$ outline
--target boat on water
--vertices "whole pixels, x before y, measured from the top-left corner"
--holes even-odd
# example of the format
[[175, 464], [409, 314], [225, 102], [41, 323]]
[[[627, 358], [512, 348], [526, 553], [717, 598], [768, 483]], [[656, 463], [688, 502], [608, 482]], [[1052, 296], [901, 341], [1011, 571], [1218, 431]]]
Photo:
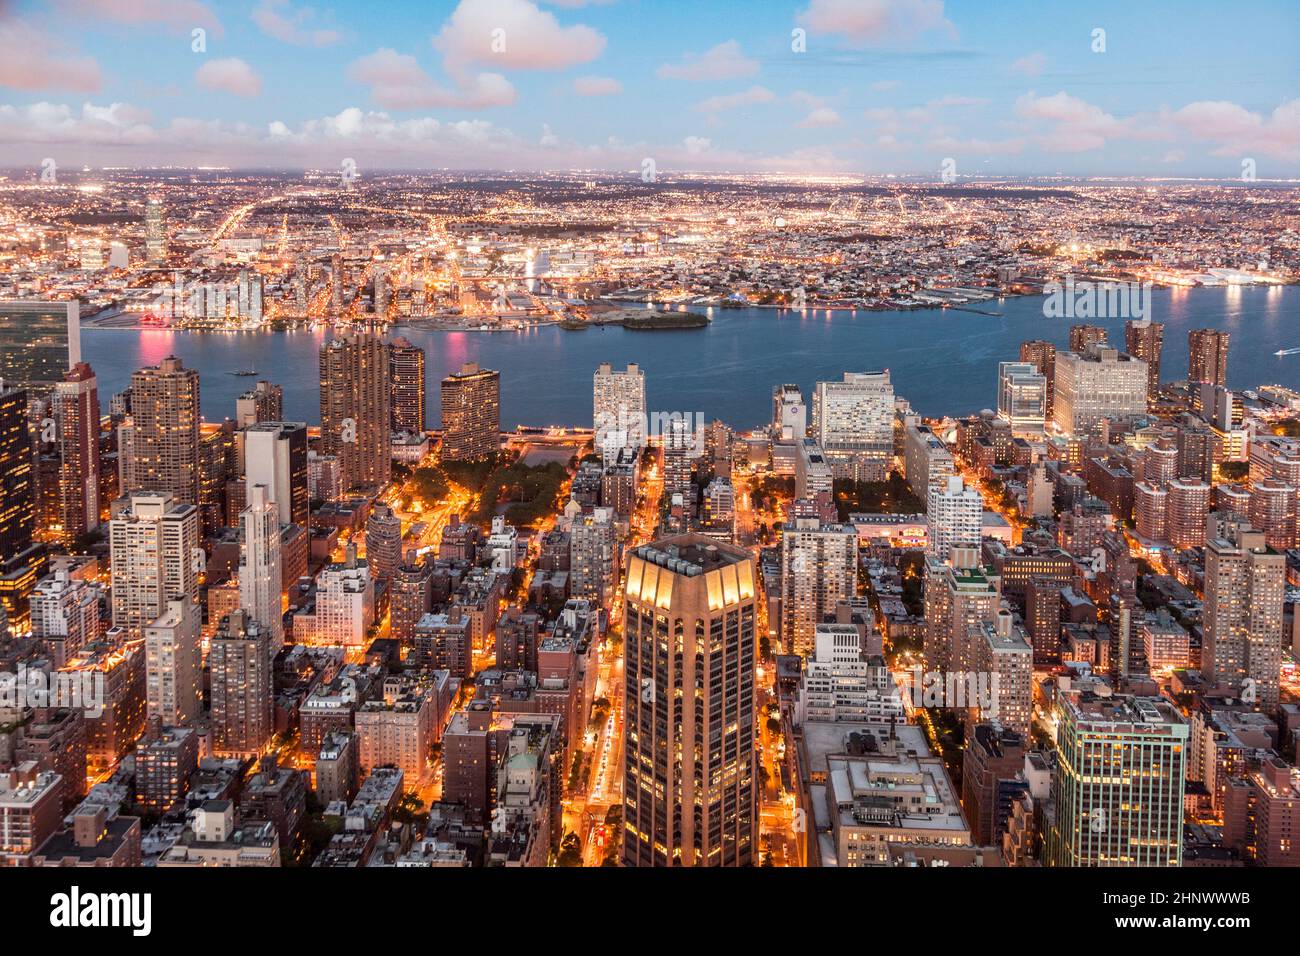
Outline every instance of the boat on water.
[[239, 377], [252, 377], [258, 374], [257, 370], [245, 369], [241, 370], [233, 370], [228, 372], [228, 374]]
[[1275, 356], [1286, 356], [1296, 354], [1300, 354], [1300, 347], [1295, 348], [1285, 349], [1280, 349], [1275, 352]]

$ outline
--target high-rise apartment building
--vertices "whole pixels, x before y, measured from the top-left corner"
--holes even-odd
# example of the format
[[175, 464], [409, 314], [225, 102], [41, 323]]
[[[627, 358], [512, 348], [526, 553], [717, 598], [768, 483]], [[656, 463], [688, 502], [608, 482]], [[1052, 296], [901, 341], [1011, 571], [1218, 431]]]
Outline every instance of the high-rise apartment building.
[[321, 426], [321, 452], [339, 458], [340, 481], [344, 491], [379, 488], [389, 481], [391, 474], [390, 434], [391, 402], [388, 347], [373, 333], [359, 333], [333, 338], [322, 345], [319, 358]]
[[497, 455], [500, 448], [500, 375], [497, 371], [482, 369], [475, 363], [466, 363], [460, 371], [443, 379], [441, 384], [442, 436], [442, 456], [444, 460], [459, 461], [489, 458]]
[[247, 427], [244, 432], [245, 483], [247, 487], [260, 484], [266, 488], [269, 500], [276, 505], [280, 524], [295, 524], [307, 529], [310, 512], [310, 494], [308, 468], [308, 437], [306, 423], [274, 421], [262, 421]]
[[170, 493], [178, 502], [200, 504], [200, 451], [201, 427], [199, 375], [197, 371], [185, 368], [181, 359], [170, 355], [158, 365], [137, 370], [131, 377], [131, 417], [119, 430], [119, 456], [122, 492], [125, 496], [140, 491], [156, 491]]
[[1268, 714], [1276, 710], [1279, 699], [1286, 569], [1285, 555], [1269, 548], [1264, 533], [1244, 522], [1229, 521], [1205, 542], [1202, 673], [1213, 683], [1240, 689], [1242, 698]]
[[1168, 495], [1166, 518], [1166, 528], [1168, 539], [1174, 548], [1185, 549], [1203, 546], [1206, 536], [1206, 518], [1210, 510], [1211, 486], [1200, 478], [1175, 478], [1167, 484]]
[[816, 628], [823, 618], [856, 594], [858, 541], [856, 530], [851, 526], [823, 524], [816, 518], [797, 518], [788, 522], [782, 534], [781, 547], [782, 640], [787, 653], [809, 656], [813, 651]]
[[1055, 343], [1044, 340], [1032, 340], [1020, 344], [1020, 361], [1032, 364], [1047, 379], [1047, 417], [1051, 421], [1054, 411], [1055, 375], [1055, 361], [1057, 350]]
[[157, 198], [151, 198], [146, 201], [145, 210], [145, 256], [149, 263], [161, 263], [167, 256], [167, 246], [163, 205]]
[[425, 351], [405, 338], [397, 338], [389, 346], [389, 351], [392, 380], [392, 427], [394, 431], [403, 431], [418, 434], [424, 432], [425, 410], [426, 406]]
[[1192, 383], [1206, 383], [1227, 388], [1227, 367], [1230, 333], [1210, 328], [1193, 329], [1188, 333], [1189, 351], [1189, 365], [1188, 380]]
[[1164, 324], [1145, 319], [1127, 321], [1125, 328], [1125, 352], [1146, 363], [1148, 375], [1148, 407], [1154, 402], [1159, 390], [1160, 366], [1164, 333]]
[[125, 627], [138, 634], [143, 627], [163, 615], [170, 599], [182, 597], [193, 603], [197, 596], [201, 549], [197, 506], [179, 502], [168, 492], [150, 491], [133, 494], [128, 508], [110, 522], [109, 533], [112, 575], [112, 618], [114, 625]]
[[55, 400], [58, 414], [60, 459], [59, 490], [61, 536], [64, 541], [71, 542], [97, 528], [100, 520], [100, 412], [96, 377], [88, 364], [79, 362], [56, 387]]
[[944, 485], [931, 484], [929, 489], [927, 519], [928, 529], [927, 554], [941, 561], [947, 560], [953, 547], [980, 547], [984, 506], [982, 495], [975, 489], [966, 486], [960, 476], [949, 476]]
[[240, 607], [266, 631], [273, 652], [278, 651], [284, 639], [282, 593], [281, 530], [277, 506], [269, 500], [266, 486], [258, 484], [247, 488], [247, 506], [240, 516], [240, 550], [239, 567]]
[[377, 502], [367, 519], [365, 535], [366, 557], [370, 572], [375, 581], [390, 582], [402, 561], [402, 527], [401, 520], [390, 506]]
[[1285, 551], [1293, 547], [1296, 541], [1297, 515], [1297, 490], [1294, 485], [1278, 479], [1266, 478], [1254, 482], [1250, 491], [1249, 516], [1251, 524], [1257, 529], [1264, 533], [1268, 546], [1279, 551]]
[[929, 426], [917, 423], [906, 426], [904, 434], [904, 476], [913, 493], [924, 500], [928, 500], [931, 487], [945, 487], [948, 478], [957, 472], [951, 451]]
[[244, 428], [263, 422], [280, 422], [283, 418], [283, 387], [263, 380], [256, 383], [254, 388], [240, 395], [236, 401], [236, 414], [235, 419], [237, 427]]
[[1102, 327], [1088, 324], [1075, 324], [1070, 327], [1068, 342], [1070, 351], [1082, 353], [1094, 348], [1106, 348], [1108, 344], [1108, 334], [1106, 329]]
[[1096, 867], [1177, 867], [1182, 865], [1185, 760], [1190, 730], [1174, 704], [1162, 698], [1096, 696], [1086, 691], [1067, 691], [1058, 696], [1057, 766], [1052, 779], [1051, 813], [1046, 823], [1045, 858], [1049, 866]]
[[272, 708], [272, 649], [268, 631], [241, 610], [228, 615], [222, 622], [210, 643], [209, 659], [212, 749], [215, 754], [223, 756], [254, 756], [261, 752], [273, 733]]
[[144, 626], [146, 690], [148, 718], [160, 720], [163, 726], [192, 726], [200, 715], [199, 692], [201, 681], [201, 620], [198, 606], [184, 598], [169, 599], [163, 614]]
[[607, 508], [595, 508], [592, 514], [575, 516], [570, 531], [570, 593], [572, 597], [586, 599], [607, 609], [612, 602], [618, 577], [617, 550], [613, 511]]
[[814, 393], [813, 412], [813, 433], [837, 477], [861, 481], [881, 481], [886, 479], [893, 453], [894, 391], [888, 370], [862, 373], [846, 372], [840, 382], [817, 382]]
[[1147, 407], [1147, 370], [1144, 362], [1113, 349], [1095, 349], [1085, 353], [1069, 351], [1056, 354], [1055, 363], [1054, 422], [1060, 431], [1072, 436], [1084, 437], [1097, 435], [1104, 420], [1125, 418], [1145, 414]]
[[979, 549], [958, 546], [952, 550], [946, 563], [932, 558], [927, 561], [924, 601], [925, 632], [923, 649], [927, 667], [933, 671], [975, 671], [969, 641], [970, 627], [981, 623], [994, 621], [1001, 602], [1001, 580], [992, 570], [979, 566]]
[[615, 371], [610, 363], [602, 363], [594, 374], [593, 391], [593, 425], [597, 450], [607, 463], [614, 461], [624, 449], [639, 451], [646, 444], [648, 424], [644, 374], [636, 364], [629, 364], [624, 371]]
[[1042, 433], [1047, 417], [1047, 380], [1034, 364], [1027, 362], [1000, 362], [998, 369], [998, 416], [1010, 425], [1014, 435], [1038, 435]]
[[665, 539], [629, 551], [624, 610], [625, 669], [624, 730], [625, 776], [621, 859], [627, 866], [746, 866], [758, 862], [757, 784], [754, 700], [756, 657], [756, 588], [754, 559], [748, 552], [694, 533]]

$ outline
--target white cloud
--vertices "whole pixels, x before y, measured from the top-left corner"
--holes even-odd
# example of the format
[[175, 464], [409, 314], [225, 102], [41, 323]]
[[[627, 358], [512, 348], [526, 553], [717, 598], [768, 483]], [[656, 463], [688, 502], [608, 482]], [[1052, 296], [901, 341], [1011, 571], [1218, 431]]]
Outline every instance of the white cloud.
[[196, 72], [195, 79], [200, 87], [244, 97], [258, 96], [261, 91], [261, 79], [248, 63], [238, 58], [226, 58], [206, 61]]
[[694, 136], [688, 136], [683, 140], [683, 144], [688, 154], [694, 156], [707, 152], [711, 149], [712, 143], [709, 138]]
[[448, 71], [464, 71], [471, 64], [490, 65], [497, 68], [556, 70], [595, 60], [603, 51], [606, 44], [605, 37], [587, 25], [561, 26], [552, 12], [542, 10], [529, 0], [461, 0], [433, 41], [433, 46], [442, 53]]
[[586, 96], [599, 96], [620, 94], [623, 90], [623, 84], [616, 79], [608, 77], [589, 75], [575, 78], [572, 85], [573, 91], [579, 95]]
[[62, 90], [85, 93], [97, 91], [102, 86], [102, 77], [96, 60], [66, 51], [60, 40], [17, 21], [0, 21], [0, 86], [30, 91], [43, 90]]
[[955, 38], [955, 29], [945, 16], [943, 0], [811, 0], [810, 6], [797, 14], [797, 22], [808, 29], [810, 35], [825, 33], [837, 36], [852, 47], [879, 47], [911, 43], [923, 34], [939, 31]]
[[738, 42], [733, 39], [719, 44], [702, 54], [686, 53], [679, 62], [662, 64], [656, 72], [660, 78], [694, 81], [717, 81], [749, 77], [758, 73], [759, 65], [756, 61], [744, 55]]
[[1300, 99], [1293, 99], [1279, 105], [1267, 116], [1252, 112], [1234, 103], [1222, 101], [1198, 101], [1185, 106], [1170, 116], [1169, 121], [1176, 130], [1195, 139], [1216, 143], [1215, 154], [1245, 156], [1253, 152], [1276, 159], [1291, 161], [1300, 160]]
[[79, 19], [105, 20], [135, 26], [159, 26], [174, 32], [187, 32], [196, 27], [201, 27], [220, 37], [224, 32], [220, 21], [207, 5], [197, 0], [58, 0], [57, 5], [70, 16]]
[[1046, 55], [1039, 50], [1014, 60], [1009, 67], [1010, 72], [1020, 75], [1035, 77], [1040, 75], [1046, 67], [1047, 61]]
[[775, 94], [761, 86], [755, 85], [746, 90], [741, 92], [710, 97], [696, 104], [695, 110], [709, 114], [716, 114], [747, 106], [773, 102], [776, 98]]
[[796, 124], [800, 128], [824, 128], [839, 125], [842, 121], [840, 114], [831, 107], [822, 106], [813, 109], [807, 116]]
[[375, 104], [388, 109], [410, 110], [432, 108], [476, 109], [507, 105], [515, 102], [514, 86], [500, 74], [483, 72], [472, 75], [459, 75], [456, 87], [450, 88], [434, 82], [412, 55], [398, 53], [390, 48], [382, 48], [353, 62], [347, 70], [348, 78], [371, 88], [370, 95]]
[[311, 26], [316, 13], [309, 8], [294, 8], [284, 0], [263, 0], [250, 16], [262, 31], [272, 37], [291, 44], [321, 47], [333, 45], [342, 38], [338, 30]]

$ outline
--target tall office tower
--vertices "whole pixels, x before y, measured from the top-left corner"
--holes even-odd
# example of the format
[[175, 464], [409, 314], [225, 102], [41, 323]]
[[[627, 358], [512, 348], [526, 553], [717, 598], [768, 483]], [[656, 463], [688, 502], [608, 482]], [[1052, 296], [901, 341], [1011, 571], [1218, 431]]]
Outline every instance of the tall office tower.
[[1055, 378], [1055, 361], [1057, 350], [1053, 342], [1042, 340], [1030, 340], [1022, 343], [1020, 347], [1020, 361], [1032, 364], [1047, 379], [1047, 417], [1051, 421], [1054, 410]]
[[1085, 867], [1177, 867], [1182, 865], [1184, 780], [1189, 728], [1174, 705], [1162, 698], [1098, 697], [1086, 691], [1065, 691], [1057, 697], [1057, 752], [1060, 759], [1051, 779], [1054, 814], [1046, 823], [1045, 862], [1050, 866]]
[[1043, 576], [1030, 577], [1025, 589], [1025, 625], [1032, 644], [1035, 664], [1055, 665], [1060, 663], [1061, 625], [1061, 599], [1063, 588], [1059, 581]]
[[982, 496], [973, 488], [966, 487], [961, 476], [950, 476], [942, 486], [932, 484], [929, 491], [927, 520], [928, 528], [927, 555], [942, 561], [947, 560], [953, 547], [980, 547], [984, 506]]
[[893, 450], [894, 390], [887, 371], [860, 373], [846, 372], [841, 382], [820, 382], [815, 385], [813, 408], [813, 432], [837, 478], [847, 478], [857, 481], [882, 481], [886, 479]]
[[1087, 324], [1077, 324], [1071, 326], [1069, 330], [1069, 351], [1082, 353], [1094, 348], [1106, 348], [1108, 344], [1108, 335], [1106, 329], [1101, 327]]
[[622, 863], [628, 866], [746, 866], [758, 863], [757, 786], [754, 697], [756, 658], [756, 596], [754, 559], [748, 552], [696, 533], [662, 539], [629, 552], [624, 609], [625, 670], [624, 785]]
[[1001, 580], [991, 569], [979, 567], [979, 549], [961, 547], [952, 549], [948, 563], [928, 559], [924, 594], [925, 612], [924, 658], [929, 669], [935, 671], [971, 671], [975, 670], [969, 644], [969, 631], [972, 625], [994, 621], [1001, 599]]
[[976, 724], [967, 735], [968, 742], [964, 749], [961, 780], [962, 808], [970, 824], [972, 840], [976, 846], [999, 846], [1010, 815], [1009, 806], [1013, 798], [1007, 787], [1025, 770], [1026, 753], [1025, 739], [997, 722]]
[[386, 269], [376, 266], [373, 271], [373, 309], [380, 322], [386, 321], [390, 300], [390, 286]]
[[1213, 683], [1240, 689], [1243, 698], [1268, 714], [1278, 709], [1286, 562], [1285, 555], [1268, 547], [1264, 533], [1243, 522], [1229, 521], [1206, 541], [1204, 599], [1202, 619], [1203, 634], [1202, 673]]
[[646, 444], [648, 424], [644, 374], [636, 364], [629, 364], [625, 371], [615, 371], [610, 363], [602, 363], [593, 376], [593, 427], [595, 431], [596, 448], [607, 464], [613, 462], [624, 449], [640, 450]]
[[1139, 482], [1134, 485], [1134, 511], [1137, 535], [1141, 541], [1153, 545], [1160, 545], [1168, 543], [1168, 492], [1165, 487], [1156, 486], [1146, 482]]
[[1149, 445], [1141, 453], [1140, 478], [1155, 487], [1162, 487], [1179, 475], [1179, 457], [1176, 445], [1168, 439], [1161, 438]]
[[377, 503], [373, 508], [366, 522], [365, 538], [366, 556], [371, 573], [376, 582], [383, 581], [391, 582], [402, 560], [402, 520], [385, 504]]
[[80, 647], [99, 638], [99, 589], [91, 586], [86, 581], [72, 578], [66, 570], [59, 570], [41, 579], [30, 596], [31, 629], [33, 636], [44, 644], [55, 668], [61, 667], [79, 651]]
[[198, 371], [185, 368], [180, 358], [169, 356], [158, 365], [137, 370], [131, 377], [131, 418], [119, 431], [119, 458], [121, 465], [123, 496], [143, 491], [167, 492], [184, 503], [199, 504], [199, 453], [201, 433], [200, 387]]
[[817, 518], [798, 518], [787, 522], [781, 541], [782, 638], [786, 652], [808, 657], [812, 653], [817, 625], [839, 605], [855, 595], [857, 588], [857, 533], [851, 526], [822, 524]]
[[975, 674], [985, 676], [987, 684], [973, 702], [976, 721], [997, 720], [1005, 727], [1025, 737], [1029, 737], [1033, 712], [1033, 651], [1028, 636], [1022, 627], [1015, 625], [1010, 611], [1000, 611], [993, 622], [981, 621], [968, 631], [967, 639], [972, 647]]
[[1249, 508], [1249, 519], [1252, 526], [1263, 533], [1269, 547], [1282, 552], [1293, 547], [1296, 540], [1297, 518], [1297, 489], [1291, 484], [1276, 479], [1268, 478], [1255, 481], [1250, 491]]
[[1167, 484], [1168, 493], [1166, 517], [1167, 537], [1173, 547], [1179, 549], [1187, 549], [1204, 546], [1206, 535], [1206, 519], [1210, 509], [1211, 485], [1198, 478], [1177, 478]]
[[426, 387], [425, 378], [425, 351], [404, 338], [396, 338], [389, 347], [392, 382], [392, 430], [421, 434], [425, 429]]
[[773, 416], [772, 427], [774, 440], [799, 441], [806, 437], [808, 417], [807, 406], [799, 386], [792, 384], [784, 384], [774, 388], [773, 399]]
[[247, 487], [247, 506], [240, 516], [240, 550], [239, 567], [240, 607], [266, 631], [273, 653], [283, 645], [282, 571], [280, 522], [276, 505], [269, 500], [266, 485], [256, 484]]
[[202, 425], [199, 449], [199, 506], [201, 527], [205, 536], [215, 535], [219, 530], [233, 523], [233, 516], [227, 516], [227, 498], [230, 481], [237, 478], [239, 474], [237, 445], [233, 420], [227, 419], [220, 425]]
[[1147, 409], [1147, 370], [1144, 362], [1112, 349], [1095, 349], [1089, 353], [1063, 352], [1056, 356], [1055, 369], [1054, 422], [1061, 431], [1074, 437], [1086, 437], [1098, 435], [1105, 420], [1125, 418], [1145, 414]]
[[201, 680], [201, 617], [198, 606], [183, 598], [168, 599], [163, 615], [144, 626], [147, 713], [150, 718], [156, 718], [165, 726], [192, 726], [200, 714], [199, 695]]
[[226, 616], [210, 642], [209, 658], [212, 750], [217, 756], [257, 756], [273, 734], [272, 709], [272, 647], [269, 631], [240, 609]]
[[344, 491], [378, 488], [388, 483], [391, 476], [390, 434], [391, 414], [388, 350], [384, 343], [373, 333], [358, 333], [334, 338], [322, 345], [320, 355], [321, 452], [339, 458], [341, 483]]
[[1161, 356], [1163, 344], [1164, 324], [1146, 320], [1129, 320], [1125, 327], [1125, 352], [1146, 363], [1148, 374], [1148, 407], [1155, 401], [1159, 389]]
[[1020, 435], [1037, 435], [1042, 433], [1047, 417], [1047, 379], [1033, 364], [1026, 362], [1000, 362], [999, 366], [998, 383], [998, 416], [1011, 425], [1012, 433]]
[[32, 448], [28, 428], [28, 392], [22, 388], [6, 389], [0, 382], [0, 563], [7, 562], [31, 546], [35, 529], [36, 503]]
[[55, 398], [58, 411], [60, 456], [59, 493], [62, 537], [65, 542], [70, 542], [98, 527], [100, 519], [100, 412], [96, 378], [88, 363], [78, 363], [56, 387]]
[[308, 436], [306, 423], [267, 421], [248, 426], [244, 433], [245, 482], [247, 486], [259, 484], [266, 486], [269, 499], [276, 504], [281, 524], [296, 524], [304, 528], [308, 526], [310, 510], [310, 491], [308, 477]]
[[165, 229], [163, 206], [159, 200], [152, 198], [146, 201], [145, 212], [145, 247], [146, 259], [151, 263], [158, 263], [163, 261], [167, 254], [167, 245]]
[[927, 500], [931, 487], [946, 487], [948, 478], [957, 473], [951, 452], [929, 426], [918, 424], [907, 425], [904, 435], [904, 471], [906, 480], [913, 493], [923, 500]]
[[258, 382], [255, 387], [239, 396], [236, 401], [236, 423], [239, 428], [245, 428], [261, 422], [278, 422], [283, 420], [283, 387], [264, 380]]
[[145, 625], [162, 616], [170, 599], [181, 596], [193, 603], [197, 596], [200, 547], [200, 533], [197, 506], [178, 502], [170, 494], [163, 492], [139, 492], [131, 496], [129, 508], [110, 521], [109, 528], [112, 574], [112, 618], [114, 625], [123, 626], [138, 634]]
[[668, 495], [679, 494], [690, 497], [691, 479], [693, 463], [698, 456], [698, 435], [689, 418], [673, 417], [666, 422], [662, 435], [663, 453], [664, 493]]
[[1192, 383], [1208, 383], [1227, 388], [1227, 367], [1230, 333], [1209, 328], [1191, 330], [1188, 334], [1189, 350], [1189, 365], [1188, 380]]
[[608, 508], [595, 508], [592, 514], [575, 516], [570, 531], [570, 592], [572, 597], [586, 599], [606, 608], [612, 603], [618, 576], [618, 556], [613, 511]]
[[441, 385], [442, 430], [442, 456], [444, 460], [457, 461], [491, 458], [500, 452], [500, 374], [496, 371], [481, 369], [475, 363], [466, 363], [460, 371], [443, 379]]
[[397, 569], [392, 582], [390, 601], [392, 637], [404, 647], [409, 647], [413, 643], [416, 625], [423, 616], [431, 610], [433, 566], [420, 560], [416, 551], [411, 550], [406, 553], [404, 562]]

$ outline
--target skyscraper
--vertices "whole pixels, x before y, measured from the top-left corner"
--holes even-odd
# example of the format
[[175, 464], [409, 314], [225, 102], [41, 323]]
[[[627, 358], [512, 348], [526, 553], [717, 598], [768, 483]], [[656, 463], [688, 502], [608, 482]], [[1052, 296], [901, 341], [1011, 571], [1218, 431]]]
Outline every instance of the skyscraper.
[[617, 550], [613, 511], [608, 508], [595, 508], [592, 514], [574, 516], [570, 534], [570, 592], [572, 597], [592, 600], [595, 604], [608, 608], [613, 598], [613, 592], [617, 578]]
[[845, 478], [857, 481], [881, 481], [886, 478], [893, 448], [894, 391], [888, 370], [862, 373], [846, 372], [841, 382], [818, 382], [815, 386], [813, 408], [813, 432], [837, 478]]
[[259, 754], [272, 735], [272, 649], [269, 633], [242, 609], [226, 616], [210, 643], [209, 661], [210, 675], [212, 751], [219, 756], [253, 756]]
[[1047, 822], [1045, 838], [1046, 863], [1050, 866], [1097, 867], [1176, 867], [1182, 864], [1185, 758], [1190, 730], [1175, 706], [1163, 698], [1097, 697], [1086, 691], [1066, 691], [1058, 696], [1057, 766], [1052, 778], [1052, 813]]
[[258, 484], [266, 486], [269, 500], [276, 504], [281, 524], [296, 524], [304, 528], [308, 526], [310, 509], [310, 492], [308, 478], [308, 437], [306, 423], [267, 421], [248, 426], [244, 434], [245, 481], [248, 487]]
[[442, 432], [442, 456], [444, 460], [455, 461], [482, 459], [497, 456], [500, 446], [500, 374], [496, 371], [481, 369], [475, 363], [466, 363], [460, 371], [443, 379], [441, 384]]
[[68, 543], [98, 527], [100, 518], [100, 413], [96, 378], [88, 363], [78, 363], [55, 389], [58, 412], [60, 455], [59, 492], [62, 539]]
[[1032, 340], [1020, 344], [1020, 360], [1034, 365], [1037, 370], [1046, 377], [1047, 385], [1047, 416], [1050, 420], [1053, 416], [1055, 385], [1055, 359], [1057, 350], [1054, 343], [1044, 340]]
[[1176, 478], [1169, 482], [1166, 521], [1167, 536], [1172, 546], [1178, 549], [1186, 549], [1203, 546], [1206, 536], [1206, 518], [1210, 509], [1211, 485], [1198, 478]]
[[[397, 338], [389, 345], [389, 351], [392, 379], [392, 430], [419, 434], [425, 430], [426, 391], [425, 376], [425, 352], [405, 338]], [[379, 282], [378, 277], [376, 283], [378, 289]]]
[[5, 389], [0, 384], [0, 562], [9, 560], [31, 546], [35, 527], [35, 491], [31, 442], [29, 436], [27, 419], [28, 403], [26, 390], [21, 388]]
[[141, 491], [168, 492], [180, 502], [199, 504], [199, 452], [201, 427], [199, 374], [195, 370], [185, 368], [180, 358], [168, 356], [159, 365], [138, 370], [131, 376], [131, 418], [119, 431], [119, 457], [121, 464], [123, 495]]
[[1125, 349], [1127, 353], [1146, 363], [1148, 374], [1148, 405], [1155, 401], [1159, 388], [1161, 355], [1163, 345], [1164, 325], [1150, 320], [1129, 320], [1125, 327]]
[[594, 374], [593, 395], [593, 423], [597, 450], [608, 463], [614, 461], [623, 449], [640, 450], [645, 444], [648, 425], [644, 373], [634, 364], [629, 364], [625, 371], [615, 371], [610, 363], [602, 363]]
[[747, 552], [696, 533], [656, 541], [629, 552], [624, 605], [625, 667], [624, 787], [622, 861], [627, 866], [746, 866], [757, 862], [756, 760], [754, 698], [756, 658], [755, 559]]
[[1219, 386], [1227, 387], [1227, 365], [1230, 333], [1209, 328], [1191, 330], [1188, 334], [1189, 350], [1189, 364], [1188, 381], [1194, 383], [1208, 383]]
[[979, 549], [965, 547], [953, 548], [946, 563], [930, 557], [927, 561], [924, 594], [924, 655], [927, 667], [933, 671], [975, 671], [974, 656], [969, 643], [970, 627], [995, 620], [1001, 598], [1001, 580], [991, 569], [979, 567]]
[[1013, 433], [1023, 435], [1038, 435], [1042, 433], [1047, 416], [1047, 378], [1030, 362], [1000, 362], [999, 366], [998, 383], [998, 416], [1011, 425]]
[[807, 425], [807, 407], [800, 388], [793, 384], [784, 384], [774, 388], [773, 399], [773, 439], [780, 441], [801, 441], [806, 437]]
[[265, 630], [273, 652], [283, 644], [282, 574], [280, 521], [276, 505], [269, 500], [266, 485], [254, 484], [247, 488], [247, 506], [240, 516], [240, 552], [239, 569], [240, 607]]
[[781, 538], [781, 603], [782, 639], [786, 652], [808, 657], [813, 651], [816, 626], [840, 604], [857, 594], [857, 533], [851, 526], [823, 524], [816, 518], [797, 518], [787, 522]]
[[1082, 353], [1070, 351], [1057, 354], [1055, 364], [1054, 422], [1063, 433], [1078, 437], [1096, 435], [1104, 420], [1128, 418], [1147, 412], [1147, 370], [1144, 363], [1126, 354], [1104, 348]]
[[191, 726], [199, 716], [199, 690], [201, 682], [201, 621], [198, 607], [183, 596], [167, 600], [163, 614], [144, 626], [147, 710], [150, 718], [157, 718], [165, 726]]
[[1242, 698], [1268, 714], [1278, 709], [1286, 565], [1285, 555], [1268, 547], [1264, 533], [1242, 521], [1227, 521], [1219, 534], [1208, 537], [1205, 547], [1205, 578], [1202, 623], [1203, 633], [1202, 674], [1213, 683], [1240, 689]]
[[341, 482], [344, 490], [374, 489], [387, 484], [391, 475], [390, 434], [391, 404], [388, 349], [376, 335], [367, 332], [336, 337], [321, 345], [320, 362], [321, 453], [339, 458]]
[[236, 401], [236, 423], [238, 427], [244, 428], [260, 422], [277, 422], [283, 419], [283, 387], [267, 381], [259, 381], [254, 388], [240, 395]]
[[123, 626], [138, 634], [145, 625], [162, 616], [170, 599], [183, 596], [192, 603], [197, 597], [200, 538], [197, 506], [187, 503], [179, 503], [167, 492], [139, 492], [131, 496], [129, 508], [110, 521], [109, 532], [112, 573], [112, 618], [114, 625]]
[[146, 202], [145, 211], [145, 245], [146, 259], [151, 263], [158, 263], [164, 260], [167, 254], [163, 204], [157, 199], [151, 198]]
[[929, 487], [927, 516], [928, 530], [927, 554], [942, 561], [947, 560], [953, 547], [980, 547], [984, 504], [980, 492], [964, 485], [963, 479], [957, 476], [949, 476], [944, 484], [933, 484]]
[[1077, 324], [1071, 326], [1069, 330], [1069, 351], [1083, 353], [1095, 347], [1105, 348], [1108, 344], [1108, 334], [1105, 328], [1087, 324]]
[[401, 561], [402, 526], [400, 518], [385, 504], [377, 503], [372, 509], [366, 523], [365, 537], [366, 555], [371, 575], [375, 581], [391, 581]]

